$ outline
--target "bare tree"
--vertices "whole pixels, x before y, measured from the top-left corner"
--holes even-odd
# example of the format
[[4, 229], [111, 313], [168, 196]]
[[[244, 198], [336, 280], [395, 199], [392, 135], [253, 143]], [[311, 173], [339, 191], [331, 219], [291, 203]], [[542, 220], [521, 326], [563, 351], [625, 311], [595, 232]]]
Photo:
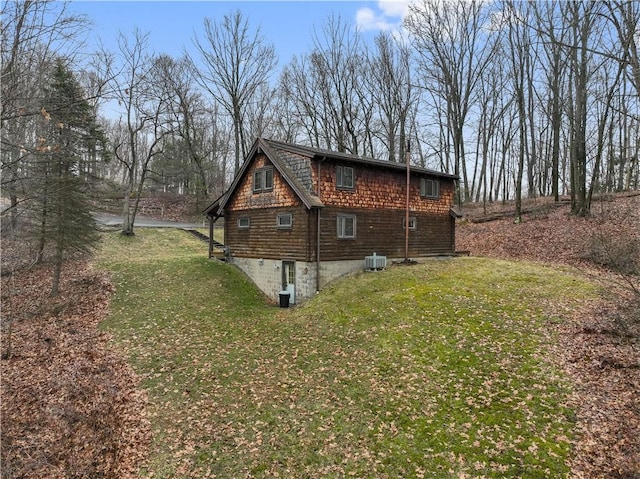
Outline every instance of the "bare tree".
[[571, 212], [578, 216], [588, 216], [590, 209], [587, 192], [587, 129], [588, 115], [587, 104], [589, 92], [588, 86], [591, 73], [590, 69], [591, 55], [589, 41], [596, 24], [596, 10], [599, 5], [592, 3], [577, 3], [568, 3], [565, 19], [570, 28], [570, 68], [571, 84], [569, 102], [570, 148]]
[[338, 16], [331, 16], [323, 23], [321, 32], [314, 32], [314, 48], [309, 58], [309, 63], [313, 73], [311, 78], [315, 80], [313, 87], [319, 92], [320, 97], [316, 107], [323, 108], [323, 129], [329, 137], [325, 138], [327, 148], [334, 148], [338, 151], [360, 154], [364, 146], [364, 133], [363, 120], [367, 115], [362, 99], [362, 66], [364, 62], [359, 33], [352, 31], [350, 26]]
[[[275, 90], [275, 98], [273, 107], [277, 113], [274, 117], [274, 137], [284, 142], [295, 143], [298, 141], [298, 136], [306, 123], [307, 117], [301, 118], [297, 113], [297, 102], [293, 93], [294, 89], [291, 86], [292, 80], [291, 69], [286, 65], [282, 72]], [[306, 135], [311, 138], [311, 134]]]
[[119, 70], [113, 77], [114, 98], [123, 109], [117, 121], [117, 134], [112, 140], [114, 157], [121, 163], [125, 170], [123, 214], [124, 218], [122, 234], [133, 235], [135, 219], [138, 210], [139, 202], [149, 170], [150, 163], [155, 156], [161, 153], [164, 139], [170, 132], [168, 118], [169, 105], [165, 90], [154, 81], [154, 59], [147, 53], [148, 35], [136, 29], [131, 38], [121, 33], [118, 39], [119, 52], [116, 56], [118, 60], [115, 64]]
[[207, 163], [211, 156], [212, 149], [216, 147], [216, 142], [207, 142], [208, 123], [207, 107], [200, 93], [196, 87], [196, 70], [190, 59], [186, 56], [178, 60], [162, 55], [155, 59], [153, 71], [155, 80], [159, 88], [165, 90], [163, 95], [167, 100], [169, 117], [167, 121], [173, 124], [173, 131], [182, 141], [190, 164], [194, 167], [196, 173], [195, 186], [196, 197], [206, 198], [209, 194], [208, 175], [208, 167]]
[[250, 30], [248, 21], [239, 10], [223, 17], [222, 21], [216, 22], [206, 17], [204, 22], [205, 36], [202, 40], [195, 36], [194, 43], [200, 54], [204, 67], [200, 74], [200, 83], [228, 113], [233, 121], [235, 152], [235, 171], [240, 170], [240, 157], [246, 153], [247, 143], [244, 137], [245, 128], [243, 115], [248, 103], [252, 101], [260, 86], [267, 82], [276, 65], [277, 60], [274, 47], [266, 42], [262, 36], [259, 28], [252, 34]]
[[376, 134], [382, 141], [387, 150], [389, 161], [405, 161], [405, 150], [408, 138], [409, 116], [412, 107], [416, 108], [419, 99], [412, 84], [411, 73], [411, 57], [409, 47], [397, 40], [388, 32], [382, 32], [375, 39], [375, 52], [369, 58], [369, 73], [365, 78], [365, 83], [368, 87], [372, 99], [375, 104], [381, 128]]
[[277, 99], [276, 89], [270, 86], [265, 83], [258, 88], [253, 101], [248, 104], [245, 110], [246, 131], [245, 135], [250, 138], [261, 137], [267, 137], [272, 138], [277, 136], [276, 131], [277, 117], [285, 113], [274, 106]]
[[471, 198], [473, 186], [469, 181], [467, 171], [465, 149], [465, 128], [468, 122], [470, 111], [476, 100], [477, 88], [483, 80], [485, 72], [493, 57], [495, 43], [486, 26], [490, 24], [490, 17], [487, 5], [480, 1], [471, 2], [460, 0], [445, 3], [434, 0], [423, 0], [409, 7], [410, 13], [404, 23], [412, 35], [412, 41], [420, 56], [420, 68], [425, 80], [424, 86], [444, 101], [446, 105], [446, 115], [454, 156], [455, 174], [462, 175], [464, 195], [459, 194], [458, 201]]
[[294, 125], [294, 131], [298, 132], [313, 146], [330, 148], [330, 141], [327, 126], [328, 120], [325, 114], [325, 108], [318, 85], [320, 72], [313, 68], [309, 56], [300, 58], [294, 57], [290, 63], [283, 68], [279, 83], [279, 90], [287, 102], [292, 112], [292, 121]]
[[[529, 124], [533, 122], [532, 113], [529, 106], [533, 96], [532, 71], [532, 40], [528, 26], [526, 4], [522, 4], [522, 11], [520, 8], [521, 4], [517, 5], [509, 0], [507, 4], [508, 55], [509, 55], [512, 82], [512, 90], [518, 118], [518, 160], [515, 175], [515, 222], [519, 224], [522, 220], [522, 186], [526, 158], [536, 157], [533, 152], [534, 140], [528, 137]], [[531, 169], [533, 161], [528, 161], [527, 166]], [[531, 190], [532, 185], [530, 180], [529, 186]]]
[[611, 55], [630, 69], [630, 76], [632, 83], [635, 87], [636, 93], [640, 95], [640, 61], [638, 39], [639, 41], [638, 32], [640, 29], [640, 5], [637, 1], [623, 0], [614, 0], [604, 2], [607, 8], [608, 15], [607, 16], [608, 21], [612, 23], [618, 35], [618, 44], [623, 52], [619, 55]]
[[549, 119], [549, 134], [551, 165], [551, 192], [555, 201], [559, 201], [560, 163], [560, 151], [563, 121], [562, 105], [565, 91], [568, 52], [566, 46], [568, 31], [564, 25], [561, 13], [562, 4], [554, 0], [549, 2], [532, 3], [531, 5], [536, 25], [538, 26], [538, 34], [542, 41], [542, 47], [545, 58], [542, 64], [545, 72], [545, 76], [547, 101], [546, 114]]
[[[478, 202], [482, 199], [484, 205], [493, 200], [493, 186], [496, 180], [495, 160], [498, 148], [497, 143], [502, 135], [500, 124], [501, 119], [507, 116], [512, 106], [513, 97], [503, 94], [508, 88], [509, 76], [510, 74], [503, 62], [497, 61], [492, 63], [488, 71], [491, 81], [483, 82], [479, 90], [479, 107], [477, 151], [476, 157], [481, 159], [478, 173], [478, 160], [474, 169], [473, 184], [477, 184], [476, 190], [475, 201]], [[479, 176], [476, 183], [476, 175]]]

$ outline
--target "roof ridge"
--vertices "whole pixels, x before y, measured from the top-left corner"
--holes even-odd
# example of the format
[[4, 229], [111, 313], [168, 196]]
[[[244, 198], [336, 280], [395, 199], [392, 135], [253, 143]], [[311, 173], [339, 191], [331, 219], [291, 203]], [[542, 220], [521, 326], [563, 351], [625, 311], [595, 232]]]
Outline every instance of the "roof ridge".
[[[276, 148], [282, 149], [305, 156], [322, 156], [333, 159], [358, 162], [390, 169], [405, 169], [407, 165], [403, 162], [393, 162], [372, 157], [364, 156], [343, 152], [337, 152], [330, 150], [300, 145], [292, 144], [275, 140], [262, 138], [266, 143]], [[437, 176], [458, 179], [458, 175], [443, 172], [428, 168], [414, 165], [410, 165], [411, 169], [417, 172]]]
[[291, 152], [301, 154], [305, 156], [313, 157], [318, 153], [316, 148], [308, 146], [289, 143], [276, 140], [269, 139], [263, 138], [264, 141], [271, 146], [277, 148], [284, 149]]

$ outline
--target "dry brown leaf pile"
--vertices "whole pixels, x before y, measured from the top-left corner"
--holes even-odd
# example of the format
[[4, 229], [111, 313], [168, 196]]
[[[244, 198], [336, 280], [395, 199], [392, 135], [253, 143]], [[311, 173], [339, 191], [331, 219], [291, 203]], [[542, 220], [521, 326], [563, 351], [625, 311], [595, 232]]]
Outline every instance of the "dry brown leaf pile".
[[[145, 396], [137, 388], [139, 380], [125, 361], [111, 350], [108, 344], [109, 336], [98, 329], [98, 324], [107, 314], [113, 287], [105, 274], [92, 270], [87, 263], [75, 261], [66, 265], [63, 275], [63, 294], [52, 300], [46, 297], [50, 287], [51, 272], [46, 268], [39, 268], [2, 278], [3, 354], [11, 347], [11, 355], [1, 360], [2, 385], [2, 478], [53, 478], [86, 477], [121, 478], [132, 477], [146, 455], [150, 439], [150, 427], [144, 416]], [[12, 320], [12, 331], [9, 339], [8, 320]]]

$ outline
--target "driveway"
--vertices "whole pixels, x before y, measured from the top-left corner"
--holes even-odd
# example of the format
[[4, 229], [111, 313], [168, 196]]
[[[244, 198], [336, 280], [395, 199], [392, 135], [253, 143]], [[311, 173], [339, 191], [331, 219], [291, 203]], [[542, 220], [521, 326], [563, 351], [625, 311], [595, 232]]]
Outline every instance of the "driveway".
[[[188, 223], [159, 220], [138, 215], [135, 220], [134, 227], [161, 228], [167, 228], [190, 229], [207, 227], [207, 223], [204, 219], [202, 223]], [[104, 213], [94, 213], [93, 215], [97, 223], [106, 226], [122, 226], [124, 222], [123, 216]]]

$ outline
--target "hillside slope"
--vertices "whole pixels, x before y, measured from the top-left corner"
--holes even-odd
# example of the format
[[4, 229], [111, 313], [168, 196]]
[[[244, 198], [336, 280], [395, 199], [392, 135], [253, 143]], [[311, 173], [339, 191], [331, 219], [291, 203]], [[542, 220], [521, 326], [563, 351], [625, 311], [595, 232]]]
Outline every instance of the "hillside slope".
[[571, 216], [568, 201], [554, 203], [548, 198], [525, 201], [523, 223], [514, 224], [514, 207], [510, 204], [494, 204], [485, 212], [482, 205], [465, 206], [465, 216], [457, 227], [457, 250], [469, 250], [472, 255], [516, 259], [523, 259], [553, 263], [568, 264], [581, 267], [626, 265], [626, 272], [640, 273], [640, 192], [607, 197], [595, 201], [592, 206], [592, 216], [587, 218]]
[[[66, 476], [67, 468], [105, 477], [131, 477], [147, 451], [151, 433], [145, 414], [145, 397], [138, 389], [140, 380], [123, 360], [110, 349], [108, 336], [96, 328], [108, 310], [112, 286], [104, 274], [96, 271], [85, 262], [71, 262], [64, 276], [66, 294], [47, 306], [43, 295], [50, 272], [45, 269], [35, 269], [2, 278], [2, 315], [14, 318], [13, 357], [1, 361], [3, 382], [2, 477], [21, 477], [21, 467], [38, 465], [44, 475], [37, 475], [32, 468], [30, 477]], [[597, 304], [586, 304], [572, 312], [572, 322], [555, 325], [559, 343], [553, 359], [572, 381], [578, 435], [570, 478], [640, 478], [640, 316], [637, 298], [635, 306], [627, 278], [638, 283], [638, 276], [613, 273], [602, 267], [603, 263], [623, 270], [637, 268], [640, 243], [640, 194], [605, 199], [594, 204], [592, 219], [570, 217], [567, 203], [556, 205], [544, 199], [527, 202], [524, 223], [515, 225], [511, 206], [494, 205], [485, 212], [482, 206], [465, 207], [465, 216], [457, 229], [459, 250], [468, 250], [473, 255], [538, 261], [576, 266], [593, 278], [600, 279], [607, 297]], [[4, 258], [10, 258], [15, 249], [3, 238]], [[27, 450], [29, 462], [24, 464], [14, 454]], [[163, 214], [183, 218], [169, 206]], [[3, 354], [7, 349], [7, 336], [3, 328]]]
[[576, 267], [602, 284], [604, 297], [598, 304], [588, 304], [574, 312], [571, 324], [557, 324], [559, 342], [556, 361], [559, 367], [571, 378], [574, 385], [578, 432], [572, 477], [640, 478], [640, 410], [638, 406], [640, 385], [640, 192], [602, 198], [593, 204], [591, 218], [571, 217], [568, 201], [556, 204], [547, 199], [525, 201], [523, 223], [514, 224], [513, 205], [494, 205], [486, 209], [481, 205], [466, 207], [465, 214], [457, 229], [457, 249], [469, 251], [472, 255], [542, 262]]

